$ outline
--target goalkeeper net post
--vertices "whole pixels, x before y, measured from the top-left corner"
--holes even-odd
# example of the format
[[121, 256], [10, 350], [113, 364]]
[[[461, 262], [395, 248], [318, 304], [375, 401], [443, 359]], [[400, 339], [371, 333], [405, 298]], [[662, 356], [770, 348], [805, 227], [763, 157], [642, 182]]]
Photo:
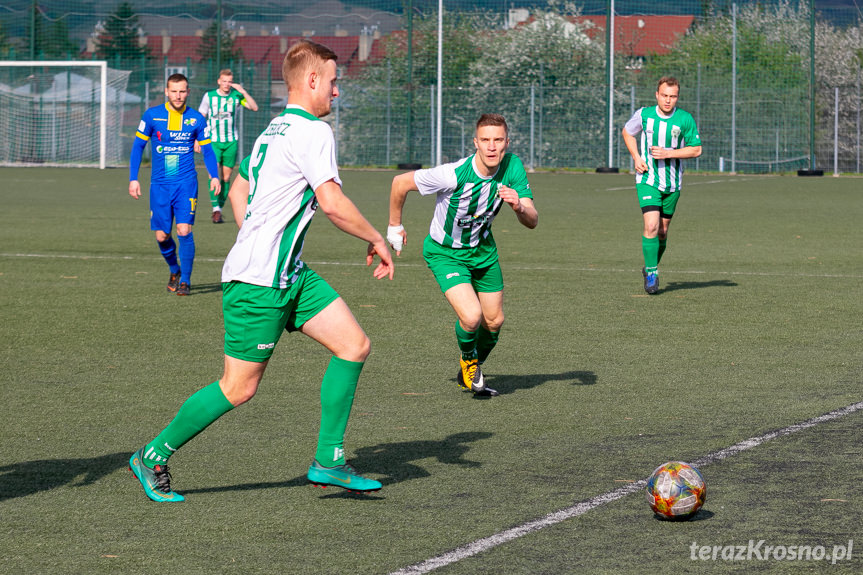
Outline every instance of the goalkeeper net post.
[[0, 61], [0, 106], [4, 111], [0, 123], [0, 129], [11, 138], [5, 151], [0, 150], [0, 165], [13, 166], [97, 166], [102, 169], [119, 163], [122, 150], [121, 135], [124, 107], [131, 103], [140, 103], [140, 98], [126, 91], [129, 72], [109, 69], [106, 61]]

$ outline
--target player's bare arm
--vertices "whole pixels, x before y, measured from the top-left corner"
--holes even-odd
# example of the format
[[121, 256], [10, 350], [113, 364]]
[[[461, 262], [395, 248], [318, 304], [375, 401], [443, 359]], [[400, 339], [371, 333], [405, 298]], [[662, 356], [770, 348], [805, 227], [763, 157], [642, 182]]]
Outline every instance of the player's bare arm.
[[700, 156], [702, 152], [702, 146], [687, 146], [677, 149], [669, 148], [665, 148], [657, 146], [650, 147], [651, 156], [657, 159], [687, 159], [696, 158]]
[[375, 254], [382, 259], [372, 274], [377, 280], [388, 276], [392, 281], [394, 273], [392, 258], [383, 236], [369, 223], [354, 204], [342, 191], [341, 186], [330, 179], [316, 188], [315, 193], [319, 207], [335, 226], [345, 232], [369, 243], [367, 254], [367, 265], [372, 265]]
[[402, 225], [402, 214], [407, 195], [410, 191], [418, 189], [414, 178], [414, 172], [407, 172], [394, 177], [391, 188], [389, 216], [389, 222], [387, 234], [387, 239], [390, 243], [398, 256], [399, 256], [403, 247], [406, 243], [407, 234]]
[[241, 93], [246, 101], [246, 106], [249, 110], [254, 111], [258, 111], [258, 106], [256, 102], [248, 92], [243, 88], [241, 84], [237, 83], [232, 83], [231, 87]]
[[141, 195], [140, 184], [138, 180], [133, 180], [129, 182], [129, 186], [128, 190], [131, 197], [135, 199], [139, 199]]
[[538, 213], [531, 198], [519, 198], [518, 193], [513, 189], [502, 184], [498, 189], [498, 196], [512, 208], [521, 224], [528, 228], [533, 229], [538, 225]]
[[221, 192], [221, 181], [218, 177], [210, 179], [210, 187], [209, 185], [210, 190], [214, 192], [215, 195], [219, 195]]
[[245, 217], [245, 213], [248, 203], [248, 198], [250, 191], [250, 184], [248, 180], [239, 175], [233, 181], [228, 194], [228, 198], [231, 202], [231, 206], [235, 221], [240, 228]]

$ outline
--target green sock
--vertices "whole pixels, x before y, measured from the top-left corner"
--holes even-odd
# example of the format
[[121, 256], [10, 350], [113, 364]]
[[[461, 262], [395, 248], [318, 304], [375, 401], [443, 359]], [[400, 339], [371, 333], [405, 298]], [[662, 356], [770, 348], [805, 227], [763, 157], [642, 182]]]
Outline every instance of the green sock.
[[500, 331], [494, 332], [489, 331], [481, 325], [478, 331], [476, 347], [477, 349], [477, 354], [479, 363], [483, 363], [487, 358], [499, 339]]
[[645, 265], [645, 269], [647, 273], [652, 273], [657, 271], [658, 263], [659, 241], [658, 237], [650, 238], [642, 237], [642, 246]]
[[221, 191], [217, 198], [218, 204], [220, 208], [223, 208], [226, 202], [227, 197], [229, 190], [229, 181], [221, 181]]
[[458, 320], [456, 320], [455, 326], [455, 330], [458, 346], [462, 354], [462, 358], [466, 360], [477, 358], [477, 331], [469, 332], [463, 329]]
[[224, 395], [217, 381], [198, 391], [188, 398], [169, 425], [152, 441], [144, 449], [143, 463], [151, 468], [157, 464], [164, 464], [173, 453], [228, 411], [234, 407]]
[[330, 361], [321, 385], [321, 420], [318, 443], [315, 458], [319, 464], [329, 467], [345, 464], [344, 449], [344, 437], [358, 382], [364, 363], [345, 360], [334, 356]]
[[659, 242], [657, 261], [657, 266], [661, 261], [662, 257], [665, 251], [667, 243], [667, 238], [665, 239], [660, 239]]
[[[221, 191], [218, 197], [213, 190], [209, 189], [209, 194], [212, 208], [215, 210], [216, 208], [220, 207], [220, 201]], [[207, 187], [209, 188], [209, 183]]]

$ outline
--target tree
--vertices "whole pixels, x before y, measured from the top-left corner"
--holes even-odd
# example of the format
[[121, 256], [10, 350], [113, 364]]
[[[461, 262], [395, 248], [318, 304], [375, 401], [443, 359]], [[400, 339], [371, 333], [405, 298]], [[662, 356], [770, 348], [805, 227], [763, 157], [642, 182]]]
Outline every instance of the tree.
[[148, 46], [139, 44], [139, 32], [140, 28], [137, 16], [134, 12], [131, 4], [123, 1], [108, 18], [97, 34], [96, 41], [96, 55], [100, 58], [110, 61], [118, 60], [123, 61], [137, 60], [150, 57]]
[[238, 46], [236, 46], [234, 40], [229, 31], [227, 31], [223, 25], [221, 32], [220, 58], [218, 58], [217, 49], [219, 48], [217, 41], [218, 29], [218, 22], [213, 21], [204, 32], [197, 50], [201, 63], [210, 60], [215, 62], [217, 58], [224, 64], [230, 61], [243, 59], [242, 49]]
[[41, 18], [37, 18], [37, 38], [36, 53], [46, 57], [69, 58], [75, 57], [78, 47], [69, 37], [68, 25], [64, 19], [60, 19], [45, 25], [40, 25]]

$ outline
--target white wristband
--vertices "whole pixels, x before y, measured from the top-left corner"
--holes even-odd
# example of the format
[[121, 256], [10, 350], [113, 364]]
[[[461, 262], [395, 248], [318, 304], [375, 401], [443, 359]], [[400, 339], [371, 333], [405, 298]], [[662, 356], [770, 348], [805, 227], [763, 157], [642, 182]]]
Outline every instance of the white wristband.
[[404, 239], [401, 233], [404, 231], [404, 227], [401, 225], [396, 226], [388, 226], [387, 231], [387, 239], [395, 251], [400, 252], [403, 247], [403, 241]]

